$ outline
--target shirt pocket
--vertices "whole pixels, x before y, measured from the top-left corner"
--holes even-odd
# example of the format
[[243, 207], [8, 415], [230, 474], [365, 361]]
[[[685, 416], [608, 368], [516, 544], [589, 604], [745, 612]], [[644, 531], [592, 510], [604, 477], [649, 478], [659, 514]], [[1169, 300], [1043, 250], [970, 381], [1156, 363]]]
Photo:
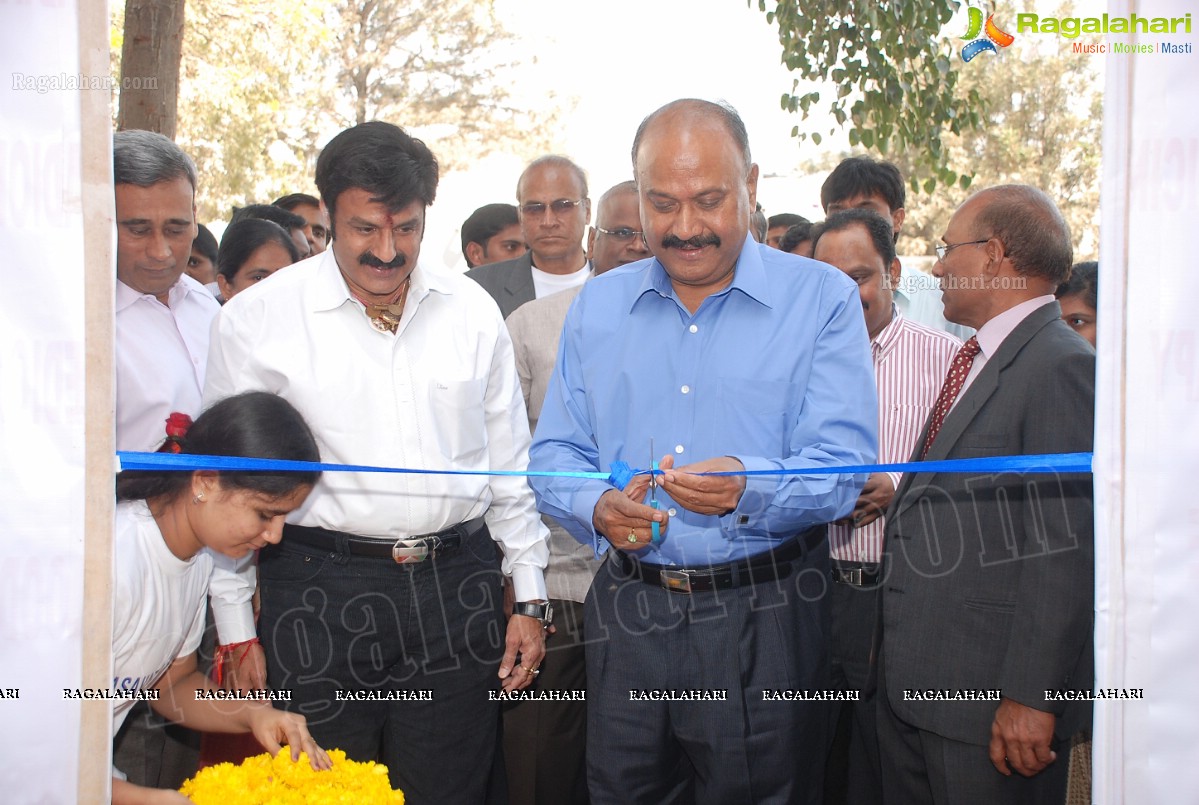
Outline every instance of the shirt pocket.
[[789, 455], [788, 449], [793, 413], [790, 409], [796, 384], [783, 381], [767, 381], [750, 378], [725, 378], [717, 378], [717, 421], [714, 425], [728, 434], [730, 442], [724, 449], [734, 452], [779, 457]]
[[476, 378], [465, 380], [434, 380], [429, 387], [429, 402], [436, 428], [436, 437], [440, 452], [451, 464], [476, 465], [487, 449], [485, 400], [485, 380]]

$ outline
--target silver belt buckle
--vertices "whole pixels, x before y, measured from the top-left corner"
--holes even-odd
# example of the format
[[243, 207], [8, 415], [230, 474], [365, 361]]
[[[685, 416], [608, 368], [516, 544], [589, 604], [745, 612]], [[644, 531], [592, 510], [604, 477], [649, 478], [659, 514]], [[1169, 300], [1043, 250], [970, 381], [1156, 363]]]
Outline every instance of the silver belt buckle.
[[676, 570], [664, 569], [660, 571], [660, 586], [667, 591], [690, 594], [692, 591], [690, 574], [685, 570]]
[[394, 561], [398, 564], [406, 564], [423, 562], [431, 556], [436, 557], [435, 547], [431, 549], [429, 538], [417, 537], [415, 538], [402, 538], [397, 540], [392, 547], [392, 554]]

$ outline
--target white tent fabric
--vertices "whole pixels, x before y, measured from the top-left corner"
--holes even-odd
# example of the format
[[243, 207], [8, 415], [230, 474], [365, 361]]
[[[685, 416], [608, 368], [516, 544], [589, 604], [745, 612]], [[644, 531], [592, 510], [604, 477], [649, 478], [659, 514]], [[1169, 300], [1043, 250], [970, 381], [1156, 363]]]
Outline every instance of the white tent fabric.
[[[1112, 54], [1107, 57], [1103, 158], [1098, 400], [1095, 476], [1097, 515], [1097, 688], [1144, 688], [1145, 701], [1096, 704], [1093, 799], [1097, 803], [1199, 801], [1199, 683], [1199, 632], [1193, 618], [1199, 606], [1199, 504], [1190, 483], [1199, 473], [1199, 317], [1194, 313], [1195, 223], [1199, 210], [1199, 84], [1195, 83], [1197, 56], [1159, 52], [1140, 55]], [[1186, 0], [1164, 0], [1147, 7], [1125, 1], [1110, 4], [1110, 16], [1183, 17], [1194, 9]], [[1142, 34], [1126, 40], [1153, 44], [1164, 37]]]

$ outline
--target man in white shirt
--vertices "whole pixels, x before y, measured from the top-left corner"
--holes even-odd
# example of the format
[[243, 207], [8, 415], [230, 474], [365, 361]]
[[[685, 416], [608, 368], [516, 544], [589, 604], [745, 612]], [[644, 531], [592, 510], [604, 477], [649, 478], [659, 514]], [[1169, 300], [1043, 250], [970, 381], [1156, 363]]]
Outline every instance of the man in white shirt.
[[[166, 420], [173, 411], [195, 416], [199, 415], [211, 325], [220, 305], [200, 283], [185, 273], [197, 232], [194, 198], [197, 176], [193, 161], [166, 136], [148, 131], [130, 130], [113, 135], [115, 216], [117, 229], [115, 308], [115, 422], [117, 450], [152, 451], [164, 441]], [[134, 784], [173, 789], [194, 773], [198, 757], [198, 737], [140, 705], [130, 715], [114, 747], [115, 760]]]
[[[303, 712], [322, 745], [344, 749], [354, 760], [382, 760], [409, 803], [482, 802], [497, 742], [499, 691], [526, 687], [538, 672], [549, 615], [543, 572], [548, 556], [548, 537], [523, 476], [441, 475], [445, 471], [522, 471], [526, 468], [529, 433], [509, 337], [494, 304], [476, 284], [460, 276], [438, 273], [418, 263], [427, 207], [435, 199], [438, 165], [429, 148], [392, 124], [370, 121], [334, 136], [318, 158], [315, 180], [333, 227], [331, 248], [239, 294], [224, 307], [214, 332], [205, 399], [211, 401], [254, 388], [276, 392], [294, 404], [310, 423], [325, 461], [434, 471], [430, 474], [328, 472], [285, 529], [283, 543], [260, 552], [261, 614], [256, 628], [263, 646], [248, 645], [242, 684], [259, 686], [258, 665], [264, 652], [270, 686], [293, 692], [289, 708]], [[211, 588], [221, 643], [238, 645], [254, 638], [252, 565], [233, 575], [218, 563]], [[497, 542], [519, 603], [504, 632]]]
[[590, 275], [590, 266], [582, 241], [591, 213], [586, 176], [581, 168], [565, 157], [549, 154], [533, 161], [522, 174], [517, 185], [518, 209], [522, 232], [530, 251], [514, 259], [472, 269], [466, 275], [480, 284], [496, 301], [504, 318], [526, 302], [581, 286]]
[[[814, 258], [838, 268], [857, 283], [870, 340], [878, 398], [880, 463], [903, 462], [909, 457], [938, 396], [946, 371], [962, 343], [950, 334], [911, 321], [896, 308], [893, 290], [900, 271], [890, 220], [869, 209], [853, 208], [834, 214], [815, 228]], [[839, 704], [837, 726], [826, 771], [825, 790], [827, 802], [874, 805], [882, 801], [874, 701], [866, 692], [879, 604], [884, 524], [883, 513], [890, 504], [901, 474], [872, 472], [850, 516], [828, 526], [832, 576], [830, 650], [832, 686], [859, 694], [859, 700]]]
[[196, 179], [194, 163], [172, 142], [160, 133], [134, 130], [114, 134], [114, 174], [117, 233], [116, 334], [116, 434], [117, 450], [150, 451], [163, 442], [167, 415], [176, 411], [196, 417], [200, 412], [210, 326], [220, 307], [203, 286], [185, 273], [196, 232], [194, 195]]

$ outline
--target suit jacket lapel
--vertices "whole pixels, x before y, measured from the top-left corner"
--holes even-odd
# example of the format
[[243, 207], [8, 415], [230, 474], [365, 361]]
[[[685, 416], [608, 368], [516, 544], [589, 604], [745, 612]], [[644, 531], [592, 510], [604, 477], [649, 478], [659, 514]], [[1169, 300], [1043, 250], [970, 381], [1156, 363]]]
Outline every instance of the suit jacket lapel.
[[[1012, 363], [1020, 352], [1039, 331], [1060, 316], [1060, 307], [1055, 303], [1046, 305], [1032, 312], [1011, 332], [946, 417], [925, 459], [930, 461], [947, 459], [966, 429], [973, 423], [978, 413], [997, 390], [999, 374]], [[937, 474], [930, 472], [905, 473], [895, 497], [895, 504], [890, 514], [897, 514], [919, 498], [919, 492], [929, 484]], [[910, 460], [919, 461], [919, 453], [927, 434], [929, 425], [927, 420]]]
[[526, 252], [520, 259], [521, 261], [509, 275], [504, 285], [504, 290], [509, 296], [518, 299], [532, 300], [535, 296], [535, 289], [532, 273], [532, 263], [531, 252]]

